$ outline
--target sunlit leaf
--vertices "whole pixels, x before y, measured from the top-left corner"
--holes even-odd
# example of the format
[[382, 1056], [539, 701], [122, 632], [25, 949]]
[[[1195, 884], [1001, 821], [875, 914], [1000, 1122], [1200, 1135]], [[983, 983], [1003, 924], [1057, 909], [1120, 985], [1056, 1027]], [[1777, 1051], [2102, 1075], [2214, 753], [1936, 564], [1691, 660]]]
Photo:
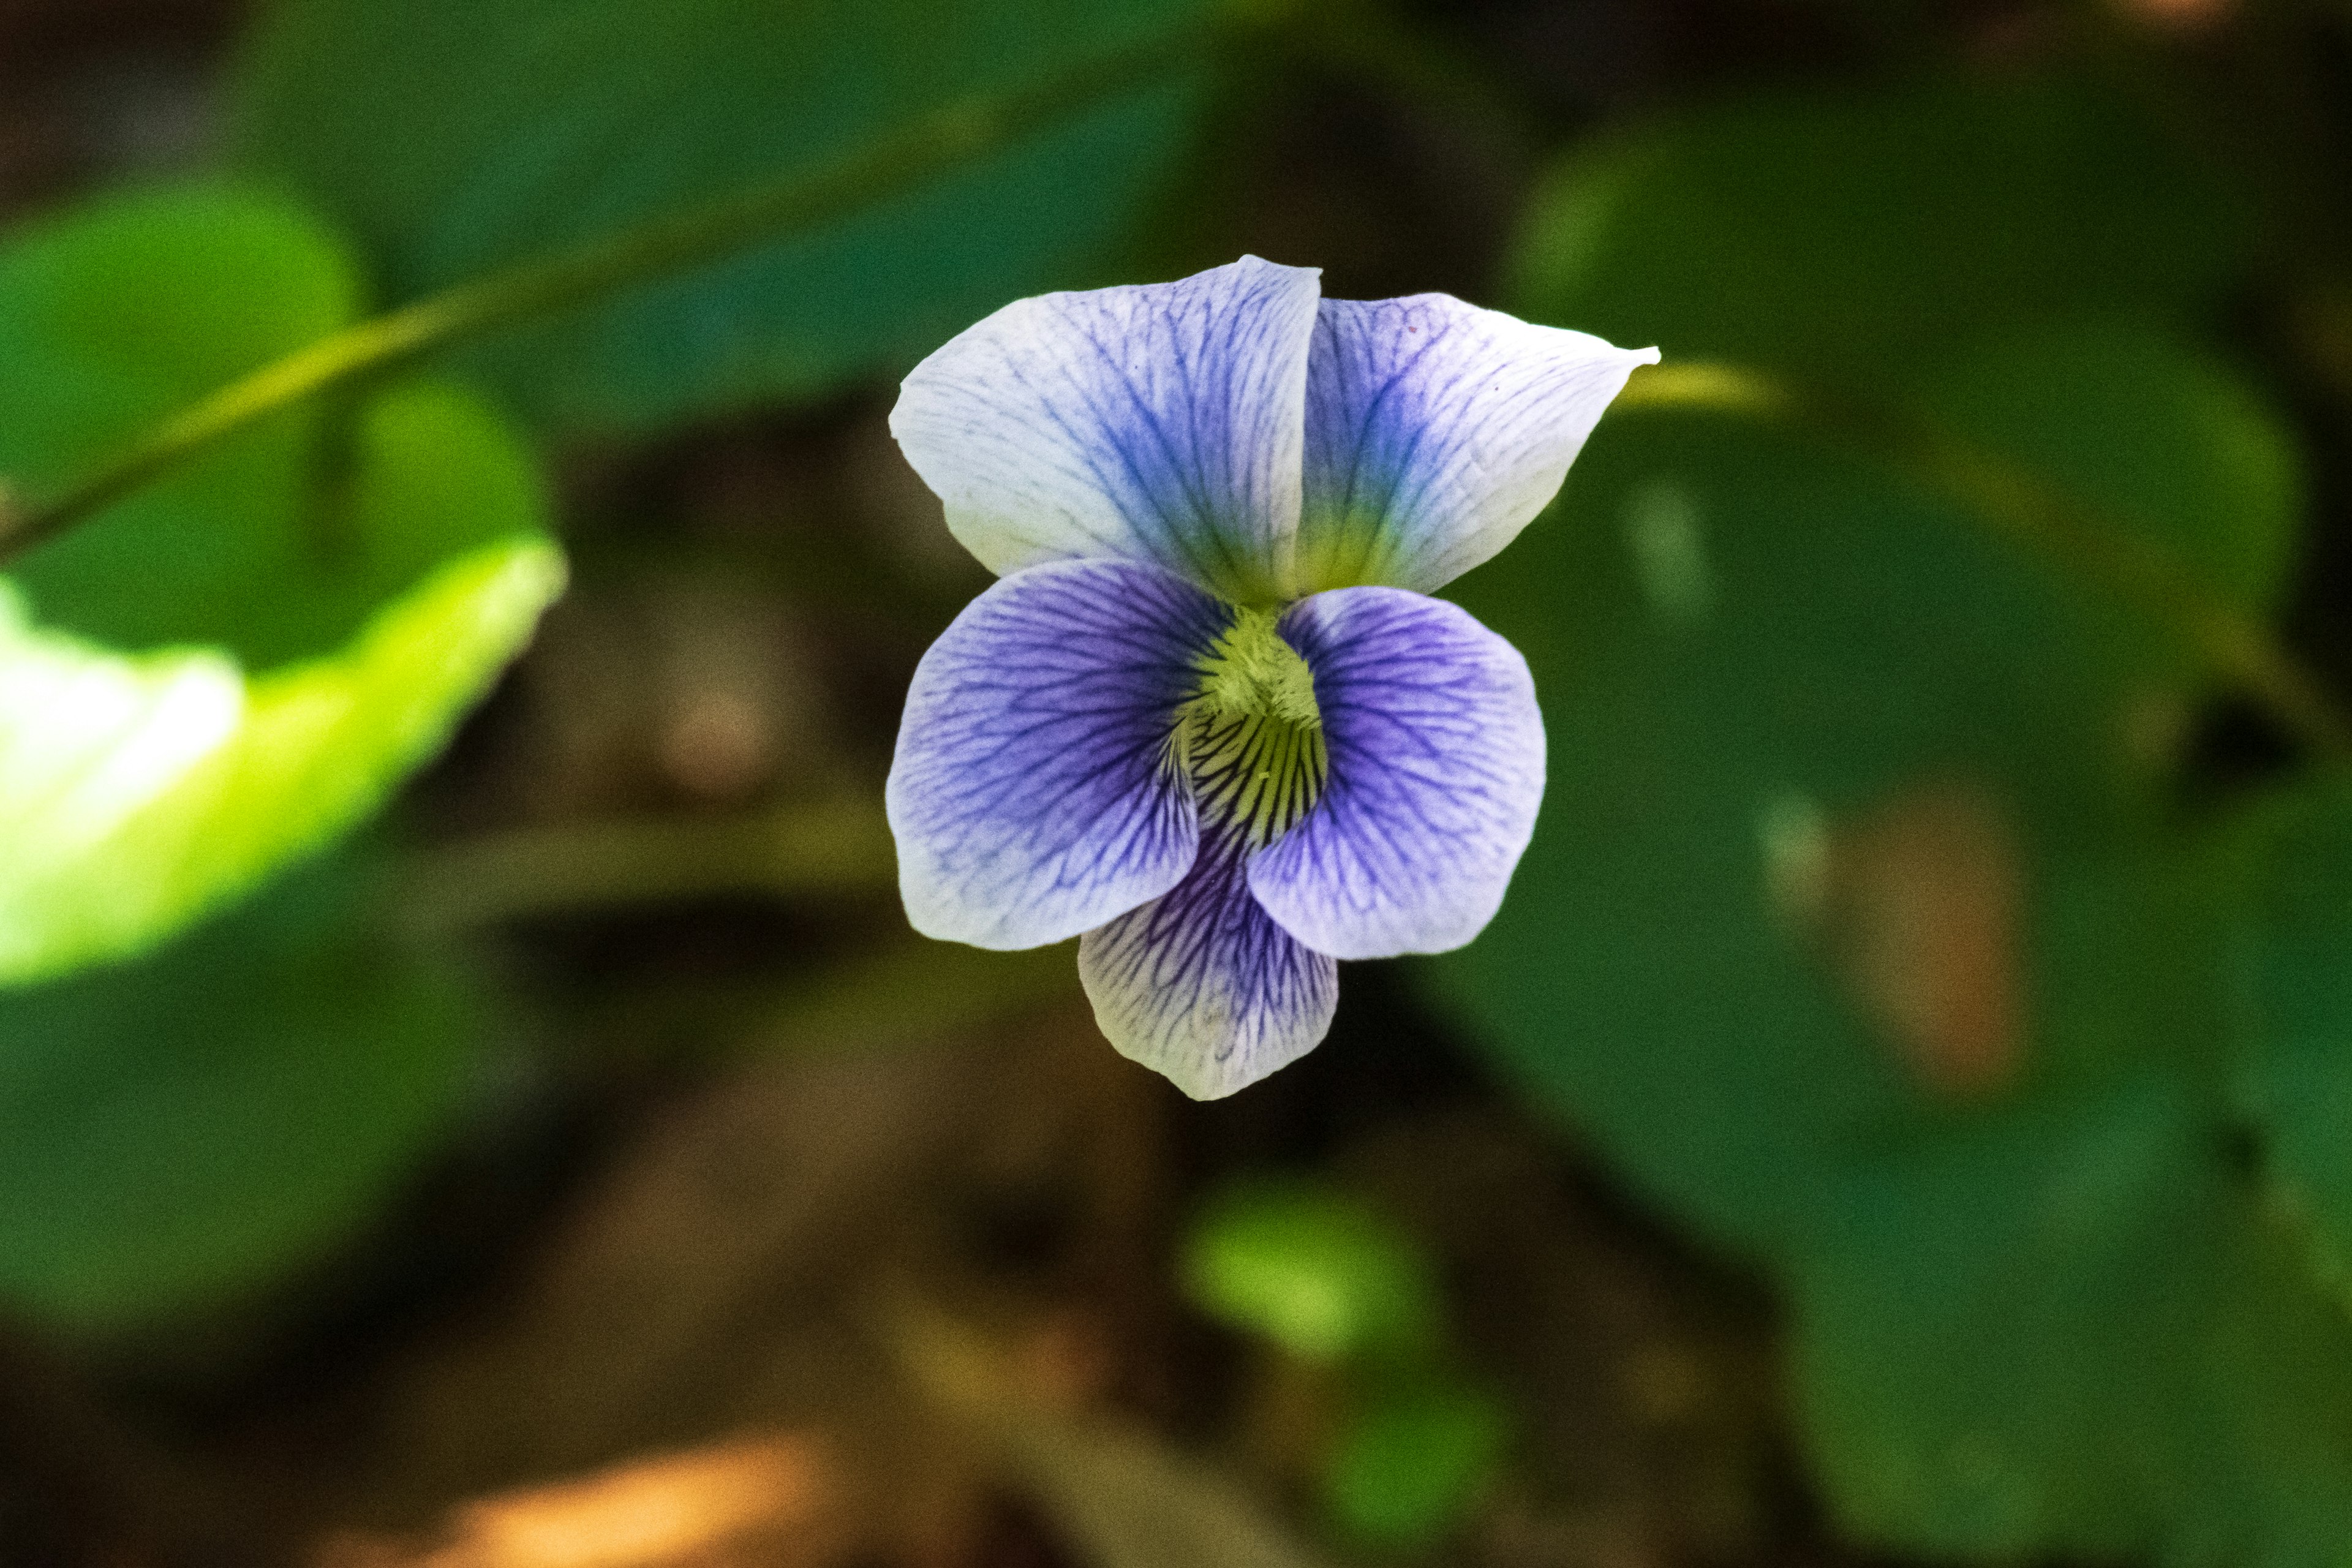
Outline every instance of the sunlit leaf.
[[[813, 169], [969, 94], [1028, 84], [1197, 16], [1197, 0], [1015, 0], [982, 8], [903, 1], [780, 5], [743, 0], [582, 5], [564, 0], [297, 0], [271, 7], [246, 60], [243, 145], [248, 164], [291, 182], [359, 235], [401, 299], [696, 201]], [[538, 421], [565, 428], [650, 426], [762, 400], [805, 395], [922, 353], [1006, 299], [1078, 280], [1171, 165], [1192, 99], [1181, 86], [1117, 100], [950, 180], [810, 237], [776, 245], [490, 344], [466, 360]]]
[[450, 563], [373, 620], [346, 652], [250, 677], [215, 650], [124, 656], [26, 626], [21, 608], [0, 599], [0, 980], [20, 983], [138, 949], [247, 888], [278, 863], [326, 842], [361, 819], [403, 773], [436, 750], [455, 718], [522, 643], [562, 578], [559, 558], [543, 543], [489, 545]]
[[[391, 388], [333, 419], [300, 411], [274, 420], [32, 553], [0, 594], [0, 984], [22, 983], [140, 950], [353, 825], [425, 757], [523, 642], [563, 580], [531, 461], [493, 416], [466, 394], [414, 383]], [[20, 490], [47, 493], [181, 404], [334, 326], [351, 308], [348, 269], [329, 239], [294, 213], [254, 197], [199, 190], [136, 197], [50, 224], [0, 257], [0, 345], [13, 369], [0, 383], [0, 471]]]

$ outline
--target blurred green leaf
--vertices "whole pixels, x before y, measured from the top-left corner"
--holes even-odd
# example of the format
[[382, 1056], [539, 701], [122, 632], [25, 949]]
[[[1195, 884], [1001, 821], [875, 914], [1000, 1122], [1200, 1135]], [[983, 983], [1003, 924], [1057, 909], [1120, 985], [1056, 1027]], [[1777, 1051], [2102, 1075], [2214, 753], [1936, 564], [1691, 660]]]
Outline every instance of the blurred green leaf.
[[345, 652], [250, 677], [217, 652], [199, 649], [128, 657], [27, 626], [19, 608], [0, 598], [0, 852], [9, 869], [0, 884], [0, 982], [19, 984], [140, 950], [247, 889], [279, 863], [322, 845], [366, 816], [404, 773], [436, 752], [455, 721], [522, 643], [562, 579], [559, 557], [545, 544], [520, 542], [488, 546], [453, 562], [379, 614]]
[[2210, 1156], [2197, 1146], [2193, 1107], [2143, 1081], [2105, 1105], [2071, 1106], [1927, 1139], [1849, 1180], [1801, 1256], [1796, 1278], [1798, 1390], [1812, 1447], [1843, 1518], [1865, 1536], [1955, 1554], [2013, 1555], [2057, 1551], [2147, 1556], [2158, 1545], [2146, 1489], [2185, 1459], [2179, 1355], [2197, 1281], [2183, 1279], [2176, 1227], [2213, 1194]]
[[1500, 916], [1475, 944], [1433, 966], [1449, 994], [1534, 1091], [1592, 1131], [1641, 1181], [1723, 1235], [1759, 1244], [1784, 1238], [1833, 1200], [1849, 1145], [2032, 1076], [2078, 1069], [2022, 1050], [2028, 921], [2072, 918], [2041, 868], [2056, 859], [2139, 838], [2153, 824], [2155, 762], [2137, 749], [2161, 685], [2141, 646], [2080, 605], [2053, 574], [1901, 476], [1785, 433], [1722, 420], [1628, 414], [1611, 420], [1580, 460], [1559, 505], [1508, 552], [1460, 584], [1463, 603], [1526, 654], [1544, 699], [1551, 752], [1544, 813]]
[[2055, 1554], [2181, 1564], [2339, 1563], [2352, 1545], [2352, 1322], [2313, 1284], [2286, 1236], [2230, 1170], [2213, 1107], [2179, 1082], [2144, 1076], [2093, 1106], [2042, 1107], [1895, 1156], [1850, 1187], [1798, 1269], [1798, 1384], [1811, 1445], [1844, 1523], [1866, 1538], [1939, 1554], [2011, 1558]]
[[[23, 983], [140, 950], [354, 824], [442, 742], [450, 727], [523, 642], [563, 579], [533, 464], [493, 416], [464, 394], [433, 384], [403, 384], [329, 423], [314, 410], [275, 420], [28, 556], [0, 593], [0, 984]], [[352, 307], [347, 270], [329, 239], [282, 206], [229, 192], [173, 191], [119, 201], [26, 234], [0, 260], [0, 474], [36, 492], [58, 484], [184, 402], [337, 324]]]
[[2298, 455], [2284, 425], [2251, 387], [2210, 356], [2145, 324], [2098, 317], [1990, 338], [1963, 346], [1922, 371], [1916, 398], [1937, 426], [2024, 467], [2057, 489], [2161, 547], [2197, 582], [2251, 609], [2266, 608], [2283, 584], [2298, 541], [2306, 500]]
[[2088, 313], [2168, 318], [2210, 299], [2244, 268], [2256, 237], [2252, 214], [2221, 179], [2110, 90], [2065, 79], [1956, 79], [1929, 80], [1867, 98], [1791, 92], [1717, 105], [1661, 120], [1565, 161], [1544, 183], [1528, 210], [1513, 260], [1510, 301], [1520, 312], [1682, 356], [1718, 356], [1812, 378], [1901, 378], [1922, 353], [1984, 332]]
[[2251, 819], [2242, 835], [2248, 862], [2244, 928], [2241, 935], [2242, 1051], [2238, 1086], [2242, 1104], [2257, 1132], [2280, 1200], [2309, 1243], [2312, 1264], [2352, 1310], [2352, 788], [2337, 780], [2285, 798]]
[[1508, 1420], [1498, 1402], [1482, 1391], [1460, 1383], [1429, 1380], [1379, 1390], [1357, 1409], [1325, 1467], [1325, 1504], [1342, 1532], [1360, 1545], [1389, 1551], [1411, 1551], [1431, 1546], [1461, 1522], [1492, 1480], [1509, 1435]]
[[1295, 1354], [1322, 1363], [1370, 1354], [1421, 1352], [1437, 1344], [1443, 1314], [1432, 1265], [1413, 1240], [1377, 1210], [1337, 1190], [1311, 1182], [1268, 1182], [1247, 1184], [1223, 1194], [1198, 1219], [1187, 1239], [1182, 1272], [1187, 1294], [1201, 1310], [1235, 1327], [1264, 1335]]
[[478, 1026], [469, 993], [454, 976], [386, 946], [367, 926], [369, 880], [340, 860], [307, 869], [226, 918], [201, 926], [144, 959], [0, 996], [0, 1297], [64, 1329], [103, 1334], [219, 1302], [314, 1256], [380, 1204], [449, 1118], [461, 1095]]
[[[2230, 1042], [2239, 1023], [2213, 864], [2179, 841], [2153, 789], [2172, 765], [2179, 670], [2159, 645], [2035, 553], [1898, 475], [1779, 430], [1639, 414], [1612, 420], [1573, 474], [1560, 505], [1508, 554], [1464, 583], [1463, 601], [1527, 653], [1544, 697], [1553, 754], [1544, 815], [1504, 911], [1478, 943], [1434, 966], [1445, 992], [1517, 1072], [1688, 1217], [1776, 1264], [1796, 1293], [1800, 1393], [1831, 1503], [1853, 1530], [1905, 1551], [2011, 1556], [2056, 1552], [2201, 1563], [2334, 1561], [2352, 1540], [2352, 1330], [2233, 1158]], [[2273, 585], [2294, 480], [2264, 424], [2240, 441], [2193, 371], [2172, 387], [2095, 388], [2099, 363], [2179, 372], [2179, 356], [2117, 331], [2002, 350], [1923, 384], [1951, 424], [2180, 549], [2224, 595], [2257, 601]], [[2021, 414], [2036, 358], [2065, 406]], [[2119, 454], [2095, 453], [2111, 416], [2131, 426]], [[2230, 496], [2259, 514], [2233, 541]]]
[[[726, 0], [585, 6], [564, 0], [291, 0], [270, 10], [245, 62], [246, 162], [302, 190], [362, 237], [400, 300], [716, 195], [819, 166], [963, 96], [1026, 83], [1199, 17], [1201, 0], [1008, 0], [987, 7]], [[765, 400], [804, 395], [918, 355], [1006, 299], [1079, 279], [1171, 164], [1193, 95], [1177, 84], [1116, 101], [961, 176], [807, 239], [790, 241], [486, 346], [466, 361], [537, 421], [563, 429], [650, 426]]]
[[[0, 257], [0, 478], [17, 500], [59, 492], [194, 398], [344, 325], [359, 308], [351, 265], [333, 238], [296, 209], [245, 193], [197, 186], [105, 200], [15, 233]], [[239, 657], [266, 656], [279, 616], [303, 597], [282, 581], [291, 558], [323, 546], [310, 501], [320, 414], [306, 406], [268, 421], [107, 511], [102, 521], [52, 541], [14, 569], [45, 620], [93, 638], [138, 649], [187, 643], [224, 643]]]

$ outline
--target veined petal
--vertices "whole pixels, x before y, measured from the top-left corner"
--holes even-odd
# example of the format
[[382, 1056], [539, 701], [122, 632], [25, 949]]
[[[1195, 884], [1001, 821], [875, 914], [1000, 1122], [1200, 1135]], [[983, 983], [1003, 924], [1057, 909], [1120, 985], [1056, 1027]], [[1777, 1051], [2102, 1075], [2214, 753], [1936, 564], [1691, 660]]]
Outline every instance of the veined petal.
[[1588, 334], [1531, 324], [1439, 293], [1374, 301], [1322, 300], [1309, 358], [1297, 583], [1306, 590], [1374, 583], [1429, 593], [1498, 552], [1548, 504], [1603, 411], [1635, 366], [1657, 361], [1655, 349], [1623, 351]]
[[1115, 562], [1045, 564], [1004, 578], [968, 605], [921, 659], [909, 689], [885, 797], [908, 919], [925, 935], [1001, 950], [1042, 945], [1079, 934], [1170, 890], [1194, 863], [1200, 834], [1191, 790], [1169, 754], [1177, 708], [1200, 681], [1195, 661], [1228, 625], [1229, 612], [1203, 592], [1160, 569]]
[[1256, 899], [1288, 933], [1316, 951], [1347, 960], [1447, 951], [1470, 942], [1493, 916], [1532, 830], [1546, 776], [1544, 736], [1530, 675], [1517, 650], [1454, 605], [1385, 586], [1326, 592], [1300, 602], [1284, 616], [1280, 630], [1312, 669], [1329, 762], [1324, 794], [1306, 817], [1251, 861], [1247, 879]]
[[1158, 563], [1238, 603], [1268, 601], [1286, 579], [1297, 525], [1308, 342], [1315, 330], [1318, 272], [1246, 258], [1176, 282], [1049, 294], [1009, 304], [938, 349], [907, 378], [889, 423], [909, 462], [944, 502], [950, 530], [986, 565], [1002, 574], [1055, 559], [1120, 559]]
[[1296, 1059], [1324, 1039], [1337, 1005], [1337, 965], [1331, 958], [1307, 949], [1269, 919], [1248, 890], [1246, 837], [1229, 828], [1204, 836], [1198, 861], [1186, 878], [1166, 895], [1082, 937], [1079, 973], [1103, 1034], [1121, 1054], [1160, 1073], [1195, 1100], [1222, 1099]]

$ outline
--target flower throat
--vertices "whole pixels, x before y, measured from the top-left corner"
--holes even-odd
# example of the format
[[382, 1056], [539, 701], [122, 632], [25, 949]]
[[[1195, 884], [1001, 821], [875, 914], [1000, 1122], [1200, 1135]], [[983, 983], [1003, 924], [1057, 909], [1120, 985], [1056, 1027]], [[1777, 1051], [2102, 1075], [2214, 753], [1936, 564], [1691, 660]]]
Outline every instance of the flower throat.
[[1275, 840], [1308, 812], [1321, 794], [1328, 767], [1326, 742], [1311, 669], [1276, 632], [1277, 612], [1244, 607], [1198, 664], [1202, 679], [1194, 695], [1181, 707], [1172, 743], [1175, 762], [1190, 773], [1203, 823], [1237, 830], [1254, 849]]

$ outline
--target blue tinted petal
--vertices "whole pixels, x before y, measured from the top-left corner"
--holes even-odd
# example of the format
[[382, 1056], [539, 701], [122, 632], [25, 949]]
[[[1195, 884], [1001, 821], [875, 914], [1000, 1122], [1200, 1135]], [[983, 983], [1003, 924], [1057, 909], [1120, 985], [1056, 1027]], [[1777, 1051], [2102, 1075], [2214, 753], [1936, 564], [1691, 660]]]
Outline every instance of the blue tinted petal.
[[1373, 301], [1322, 300], [1309, 358], [1304, 458], [1304, 499], [1297, 548], [1298, 582], [1307, 589], [1376, 583], [1429, 593], [1496, 553], [1548, 503], [1603, 411], [1635, 366], [1656, 361], [1656, 350], [1623, 351], [1587, 334], [1530, 324], [1441, 294]]
[[1246, 840], [1235, 830], [1203, 836], [1199, 859], [1182, 882], [1164, 896], [1083, 937], [1079, 952], [1080, 976], [1103, 1033], [1119, 1052], [1165, 1076], [1197, 1100], [1224, 1097], [1301, 1057], [1325, 1037], [1337, 1003], [1337, 964], [1305, 947], [1268, 919], [1246, 886]]
[[950, 529], [982, 563], [1002, 574], [1055, 559], [1120, 559], [1158, 563], [1237, 602], [1267, 601], [1286, 576], [1298, 519], [1305, 374], [1318, 290], [1318, 272], [1247, 258], [1172, 283], [1049, 294], [1012, 303], [949, 342], [907, 377], [890, 425], [909, 462], [944, 502]]
[[908, 694], [885, 796], [909, 921], [926, 935], [1000, 949], [1042, 945], [1076, 935], [1169, 890], [1193, 863], [1200, 832], [1189, 786], [1167, 759], [1176, 708], [1200, 679], [1193, 663], [1230, 621], [1226, 609], [1201, 591], [1159, 569], [1116, 563], [1057, 563], [1003, 579], [967, 607], [921, 659]]
[[1252, 891], [1275, 920], [1307, 946], [1345, 960], [1446, 951], [1467, 943], [1491, 919], [1532, 830], [1545, 779], [1545, 741], [1531, 678], [1517, 650], [1455, 605], [1396, 589], [1364, 586], [1317, 595], [1292, 606], [1280, 628], [1313, 670], [1329, 760], [1324, 795], [1297, 826], [1257, 856], [1247, 872]]

